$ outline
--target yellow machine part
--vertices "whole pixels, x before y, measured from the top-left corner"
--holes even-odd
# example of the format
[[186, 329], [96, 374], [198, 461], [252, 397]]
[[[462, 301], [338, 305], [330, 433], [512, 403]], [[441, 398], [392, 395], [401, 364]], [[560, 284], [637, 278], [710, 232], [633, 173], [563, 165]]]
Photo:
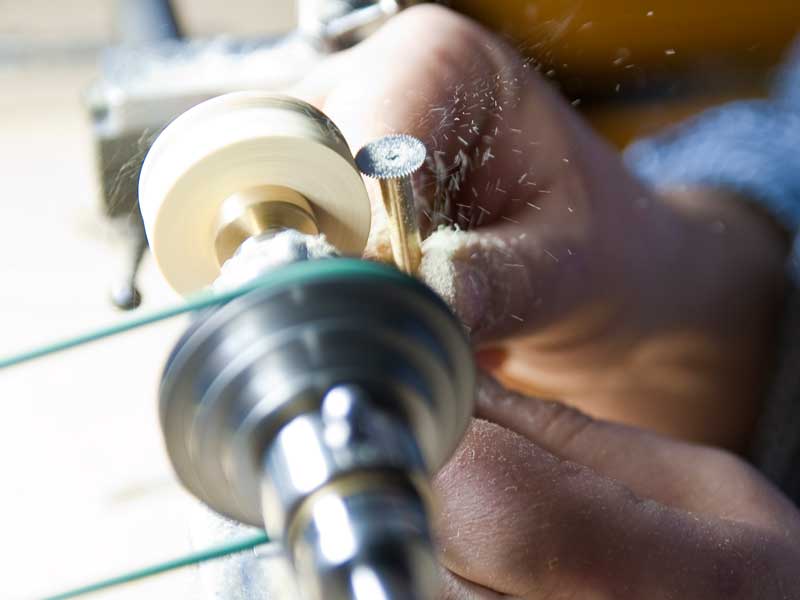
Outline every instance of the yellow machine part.
[[[584, 102], [583, 107], [591, 121], [605, 136], [621, 146], [638, 136], [644, 135], [705, 108], [734, 98], [764, 95], [771, 70], [780, 62], [793, 38], [800, 33], [800, 3], [796, 0], [771, 0], [764, 2], [735, 0], [449, 0], [448, 6], [477, 20], [508, 38], [523, 53], [542, 65], [541, 71], [559, 83], [571, 99], [604, 98], [601, 103]], [[664, 82], [683, 81], [678, 92], [670, 91]], [[632, 90], [640, 98], [630, 101]]]
[[628, 62], [645, 66], [649, 69], [676, 70], [710, 57], [725, 59], [745, 65], [769, 65], [778, 60], [788, 43], [800, 30], [800, 3], [795, 0], [771, 0], [764, 2], [731, 0], [451, 0], [448, 4], [457, 10], [514, 39], [525, 52], [556, 67], [566, 64], [570, 71], [592, 77], [607, 76], [616, 79], [620, 64], [613, 64], [622, 56]]

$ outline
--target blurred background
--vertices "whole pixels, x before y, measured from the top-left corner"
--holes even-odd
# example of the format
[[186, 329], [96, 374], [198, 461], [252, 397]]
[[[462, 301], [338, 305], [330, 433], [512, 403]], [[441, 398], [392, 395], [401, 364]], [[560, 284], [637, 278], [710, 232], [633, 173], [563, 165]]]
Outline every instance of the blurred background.
[[[231, 62], [175, 64], [173, 49], [151, 51], [147, 26], [137, 28], [125, 11], [137, 0], [0, 0], [0, 357], [125, 318], [110, 301], [110, 284], [124, 280], [137, 253], [136, 161], [157, 129], [149, 126], [194, 97], [202, 83], [219, 75]], [[3, 478], [0, 499], [0, 564], [4, 565], [1, 598], [37, 597], [196, 549], [208, 542], [191, 523], [203, 510], [177, 485], [164, 453], [158, 426], [156, 395], [162, 364], [187, 320], [180, 318], [0, 372], [0, 472]], [[504, 33], [609, 139], [620, 145], [708, 106], [735, 97], [761, 95], [800, 23], [800, 3], [794, 0], [764, 2], [708, 0], [453, 0], [447, 3]], [[259, 40], [294, 29], [300, 11], [292, 0], [179, 0], [173, 3], [180, 31], [187, 39], [210, 40], [230, 58]], [[106, 598], [208, 598], [195, 569], [190, 569], [96, 596]], [[297, 76], [316, 56], [303, 45], [287, 46], [278, 59], [243, 66], [244, 79], [280, 80]], [[164, 285], [146, 253], [137, 279], [145, 311], [179, 301]], [[159, 66], [168, 63], [181, 72], [182, 100], [172, 104], [175, 79], [168, 70], [155, 77], [142, 64]]]
[[[0, 562], [3, 573], [0, 598], [35, 598], [132, 568], [173, 557], [209, 542], [197, 539], [190, 524], [195, 501], [178, 486], [165, 456], [158, 426], [156, 393], [163, 362], [186, 321], [181, 318], [0, 372], [0, 396], [4, 408], [0, 423]], [[0, 340], [0, 355], [5, 356], [124, 318], [109, 301], [109, 285], [129, 263], [124, 219], [108, 219], [96, 170], [95, 140], [86, 98], [88, 88], [102, 75], [99, 66], [102, 50], [121, 41], [113, 0], [0, 0]], [[223, 34], [245, 38], [293, 28], [296, 8], [290, 0], [187, 0], [174, 3], [186, 34], [201, 37]], [[97, 596], [103, 598], [201, 598], [196, 571], [191, 569]], [[146, 256], [138, 283], [146, 292], [142, 311], [177, 301]]]

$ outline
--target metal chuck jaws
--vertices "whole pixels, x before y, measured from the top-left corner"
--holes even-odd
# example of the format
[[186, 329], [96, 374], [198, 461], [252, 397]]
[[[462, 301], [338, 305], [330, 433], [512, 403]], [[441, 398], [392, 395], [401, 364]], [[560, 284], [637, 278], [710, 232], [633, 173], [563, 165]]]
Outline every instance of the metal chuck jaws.
[[463, 434], [472, 410], [474, 375], [471, 351], [460, 325], [441, 300], [423, 284], [392, 267], [337, 255], [361, 256], [369, 230], [370, 206], [364, 183], [341, 133], [321, 112], [297, 100], [260, 93], [235, 93], [207, 101], [179, 117], [158, 137], [145, 162], [140, 183], [140, 203], [151, 246], [164, 278], [184, 295], [211, 285], [227, 286], [260, 276], [264, 282], [248, 293], [198, 318], [179, 340], [166, 365], [160, 392], [160, 414], [167, 450], [178, 477], [191, 492], [221, 514], [264, 529], [283, 544], [308, 599], [408, 600], [436, 598], [438, 569], [430, 532], [430, 476], [447, 460]]

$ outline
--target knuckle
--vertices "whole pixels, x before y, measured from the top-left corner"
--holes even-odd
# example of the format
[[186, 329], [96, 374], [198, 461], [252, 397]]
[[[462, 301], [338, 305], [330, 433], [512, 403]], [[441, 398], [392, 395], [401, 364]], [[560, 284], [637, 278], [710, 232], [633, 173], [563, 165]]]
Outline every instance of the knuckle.
[[448, 65], [462, 73], [465, 69], [490, 72], [497, 70], [497, 50], [501, 49], [502, 62], [512, 63], [515, 53], [509, 52], [499, 38], [476, 22], [450, 9], [431, 3], [424, 3], [404, 10], [390, 22], [394, 21], [397, 27], [427, 33], [417, 38], [431, 62]]
[[448, 43], [448, 36], [471, 38], [474, 34], [479, 34], [485, 37], [491, 35], [476, 23], [468, 18], [452, 10], [433, 3], [423, 3], [409, 8], [401, 12], [394, 20], [398, 22], [409, 23], [431, 31], [435, 31], [438, 35], [431, 35], [427, 37], [427, 43], [432, 43], [444, 45]]
[[542, 404], [544, 410], [538, 411], [536, 418], [540, 420], [539, 430], [545, 444], [555, 449], [566, 450], [578, 443], [582, 436], [594, 423], [593, 419], [576, 409], [560, 402], [547, 402]]
[[[501, 585], [506, 589], [530, 592], [530, 597], [547, 598], [557, 584], [562, 586], [570, 577], [574, 566], [569, 554], [572, 541], [586, 525], [588, 510], [582, 501], [564, 496], [565, 490], [579, 489], [578, 480], [586, 471], [578, 466], [568, 474], [573, 484], [564, 483], [565, 463], [551, 456], [526, 439], [500, 426], [484, 421], [475, 421], [452, 460], [438, 476], [435, 483], [440, 503], [436, 525], [437, 536], [445, 565], [459, 572], [467, 572], [491, 584]], [[542, 485], [544, 482], [557, 482], [553, 485]]]

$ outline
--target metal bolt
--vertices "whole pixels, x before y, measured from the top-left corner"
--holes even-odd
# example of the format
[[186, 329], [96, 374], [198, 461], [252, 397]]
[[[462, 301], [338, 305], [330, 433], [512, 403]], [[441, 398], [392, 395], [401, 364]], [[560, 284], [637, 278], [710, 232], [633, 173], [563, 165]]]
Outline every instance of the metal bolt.
[[405, 134], [385, 136], [368, 144], [359, 151], [355, 159], [358, 167], [364, 175], [379, 181], [384, 206], [389, 220], [391, 245], [394, 262], [398, 269], [410, 274], [416, 273], [421, 261], [421, 238], [411, 176], [423, 165], [427, 152], [424, 144], [416, 138]]

